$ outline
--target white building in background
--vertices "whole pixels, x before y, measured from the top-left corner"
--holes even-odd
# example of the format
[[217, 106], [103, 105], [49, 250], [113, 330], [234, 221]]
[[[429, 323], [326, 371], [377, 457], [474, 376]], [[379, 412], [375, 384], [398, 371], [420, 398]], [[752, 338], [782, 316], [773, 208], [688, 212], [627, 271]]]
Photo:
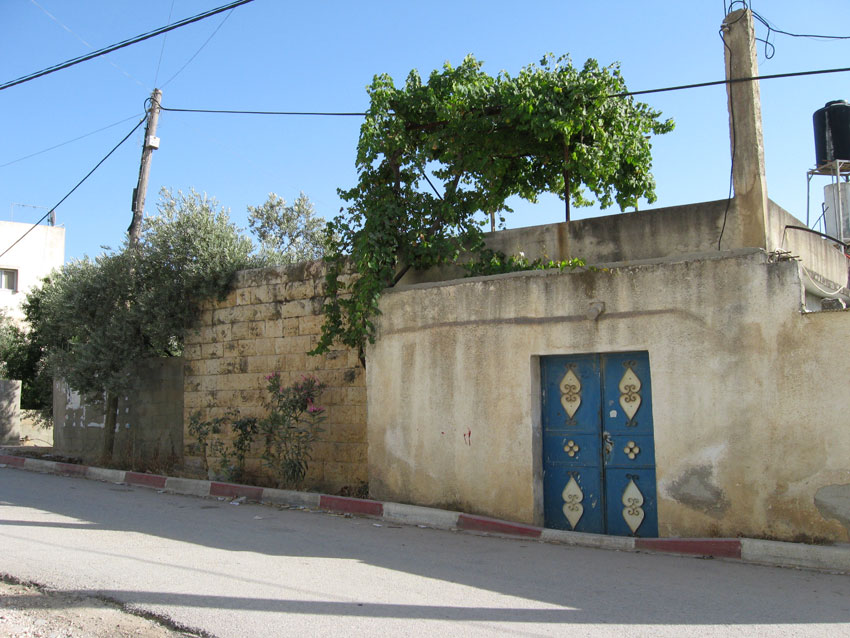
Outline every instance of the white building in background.
[[31, 223], [0, 221], [0, 252], [4, 251], [32, 227], [31, 232], [7, 252], [0, 257], [0, 310], [12, 319], [23, 320], [22, 304], [28, 291], [53, 270], [61, 268], [64, 262], [65, 248], [65, 228], [49, 225], [39, 225], [33, 228]]

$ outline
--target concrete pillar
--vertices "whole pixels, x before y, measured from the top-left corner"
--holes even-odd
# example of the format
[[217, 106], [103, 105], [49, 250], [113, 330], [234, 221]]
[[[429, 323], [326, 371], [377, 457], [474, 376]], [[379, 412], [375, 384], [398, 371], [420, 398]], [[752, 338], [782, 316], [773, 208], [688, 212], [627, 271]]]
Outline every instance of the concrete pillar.
[[[727, 84], [733, 169], [734, 204], [742, 246], [768, 248], [767, 234], [768, 224], [768, 198], [765, 166], [759, 82], [753, 81]], [[725, 45], [726, 78], [731, 79], [758, 76], [757, 54], [752, 14], [749, 10], [743, 9], [729, 13], [723, 23], [722, 29]]]

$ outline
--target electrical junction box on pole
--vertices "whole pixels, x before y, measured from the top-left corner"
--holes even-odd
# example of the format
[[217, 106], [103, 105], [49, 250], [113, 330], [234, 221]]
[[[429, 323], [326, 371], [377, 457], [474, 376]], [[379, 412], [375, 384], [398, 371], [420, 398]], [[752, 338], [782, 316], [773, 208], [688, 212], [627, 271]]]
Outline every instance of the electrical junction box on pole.
[[835, 182], [824, 187], [824, 209], [823, 214], [826, 234], [845, 243], [850, 243], [850, 182]]

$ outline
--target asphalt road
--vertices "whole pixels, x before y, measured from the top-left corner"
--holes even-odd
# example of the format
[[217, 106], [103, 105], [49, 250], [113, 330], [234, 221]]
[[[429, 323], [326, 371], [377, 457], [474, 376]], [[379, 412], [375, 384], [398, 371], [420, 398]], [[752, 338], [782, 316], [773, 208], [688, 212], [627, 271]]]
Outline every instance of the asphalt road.
[[68, 592], [104, 596], [222, 638], [253, 636], [597, 636], [850, 636], [850, 577], [693, 558], [618, 552], [376, 523], [371, 520], [158, 493], [154, 490], [0, 468], [0, 573]]

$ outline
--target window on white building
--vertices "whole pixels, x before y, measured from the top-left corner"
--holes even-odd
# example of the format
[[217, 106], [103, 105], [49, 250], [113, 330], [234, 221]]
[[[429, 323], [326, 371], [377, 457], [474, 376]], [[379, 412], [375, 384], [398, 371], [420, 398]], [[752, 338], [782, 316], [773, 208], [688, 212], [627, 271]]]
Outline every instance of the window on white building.
[[15, 292], [17, 291], [17, 287], [18, 271], [11, 269], [0, 269], [0, 290]]

